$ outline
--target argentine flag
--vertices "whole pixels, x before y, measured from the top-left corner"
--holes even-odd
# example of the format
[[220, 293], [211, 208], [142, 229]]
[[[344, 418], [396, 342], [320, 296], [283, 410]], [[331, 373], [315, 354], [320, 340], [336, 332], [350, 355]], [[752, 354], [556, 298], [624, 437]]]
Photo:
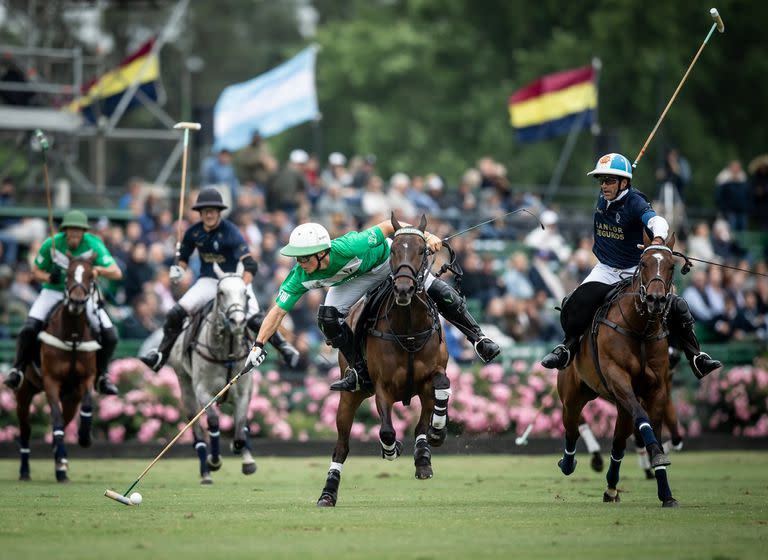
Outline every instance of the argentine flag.
[[315, 119], [319, 116], [315, 80], [315, 65], [318, 46], [312, 45], [281, 65], [249, 81], [225, 87], [214, 108], [214, 133], [216, 149], [225, 149], [235, 151], [249, 144], [254, 131], [258, 130], [263, 138], [270, 137], [300, 123]]

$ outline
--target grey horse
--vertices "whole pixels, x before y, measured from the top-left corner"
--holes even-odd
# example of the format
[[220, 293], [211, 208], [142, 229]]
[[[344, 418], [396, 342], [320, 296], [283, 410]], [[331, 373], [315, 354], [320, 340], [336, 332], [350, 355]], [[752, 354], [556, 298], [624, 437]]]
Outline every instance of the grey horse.
[[[218, 265], [214, 263], [214, 270], [218, 278], [216, 297], [212, 309], [203, 317], [199, 331], [189, 350], [183, 336], [176, 341], [169, 356], [169, 364], [175, 371], [179, 379], [185, 411], [189, 420], [226, 385], [248, 354], [250, 343], [246, 335], [247, 304], [246, 285], [242, 277], [243, 267], [240, 262], [235, 273], [224, 273]], [[250, 475], [258, 469], [251, 453], [248, 432], [248, 411], [252, 388], [252, 375], [243, 376], [228, 392], [224, 398], [234, 406], [234, 439], [231, 447], [235, 454], [241, 456], [243, 474]], [[201, 484], [212, 484], [211, 472], [221, 468], [219, 414], [216, 406], [212, 406], [206, 410], [210, 451], [206, 442], [202, 427], [199, 422], [193, 427], [195, 449], [200, 463]]]

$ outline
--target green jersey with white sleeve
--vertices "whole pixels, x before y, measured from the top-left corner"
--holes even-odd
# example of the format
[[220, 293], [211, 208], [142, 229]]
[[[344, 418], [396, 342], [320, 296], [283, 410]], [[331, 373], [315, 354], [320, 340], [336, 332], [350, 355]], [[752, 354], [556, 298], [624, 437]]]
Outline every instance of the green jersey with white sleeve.
[[389, 258], [390, 248], [386, 238], [378, 225], [360, 232], [351, 232], [331, 241], [330, 258], [328, 267], [308, 274], [297, 263], [281, 285], [276, 298], [276, 305], [289, 312], [304, 294], [311, 289], [325, 287], [338, 286], [366, 273], [385, 262]]
[[[62, 280], [59, 284], [43, 283], [43, 288], [63, 292], [66, 288], [66, 275], [69, 259], [65, 254], [69, 251], [73, 257], [89, 258], [95, 254], [93, 265], [107, 268], [115, 262], [107, 247], [99, 237], [90, 233], [85, 232], [81, 242], [75, 250], [69, 249], [64, 231], [56, 234], [53, 238], [49, 237], [43, 243], [34, 261], [36, 266], [41, 270], [49, 273], [57, 266], [62, 269]], [[51, 249], [52, 243], [55, 248], [53, 255]]]

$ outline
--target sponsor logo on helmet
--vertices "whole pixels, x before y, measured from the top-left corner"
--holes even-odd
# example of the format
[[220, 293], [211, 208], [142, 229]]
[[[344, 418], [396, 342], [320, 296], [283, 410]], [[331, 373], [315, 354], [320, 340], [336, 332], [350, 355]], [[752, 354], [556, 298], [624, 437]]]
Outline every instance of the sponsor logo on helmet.
[[609, 155], [603, 155], [598, 161], [599, 164], [606, 164], [610, 162], [611, 160], [611, 156]]

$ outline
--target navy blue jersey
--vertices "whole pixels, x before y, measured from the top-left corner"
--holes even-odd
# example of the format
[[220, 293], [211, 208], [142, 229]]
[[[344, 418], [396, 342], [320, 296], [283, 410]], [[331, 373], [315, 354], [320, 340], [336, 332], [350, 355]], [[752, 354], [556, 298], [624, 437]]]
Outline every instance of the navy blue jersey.
[[640, 192], [631, 187], [621, 199], [608, 203], [600, 193], [594, 216], [594, 239], [593, 252], [599, 261], [604, 264], [619, 269], [627, 269], [638, 265], [642, 252], [637, 246], [643, 244], [643, 232], [649, 220], [656, 214], [647, 198]]
[[247, 244], [239, 230], [232, 222], [222, 219], [218, 227], [211, 231], [205, 231], [202, 221], [194, 225], [185, 232], [181, 245], [179, 259], [187, 263], [192, 253], [197, 249], [201, 262], [200, 276], [217, 278], [213, 268], [213, 263], [218, 263], [224, 272], [235, 272], [238, 261], [249, 252]]

